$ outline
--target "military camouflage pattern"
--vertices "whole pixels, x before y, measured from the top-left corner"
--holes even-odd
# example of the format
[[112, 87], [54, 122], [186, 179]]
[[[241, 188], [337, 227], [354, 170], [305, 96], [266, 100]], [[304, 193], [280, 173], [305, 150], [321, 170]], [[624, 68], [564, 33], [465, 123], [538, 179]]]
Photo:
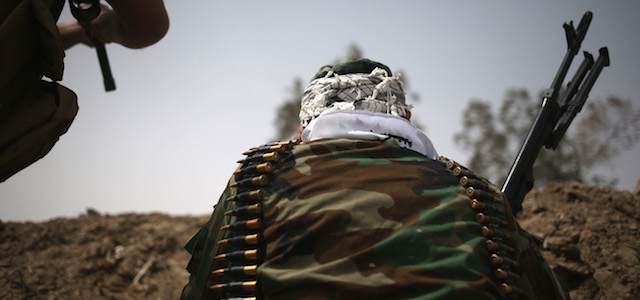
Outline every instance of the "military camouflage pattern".
[[[394, 140], [376, 141], [332, 139], [296, 145], [290, 154], [281, 157], [276, 169], [272, 174], [263, 199], [263, 258], [258, 268], [259, 297], [276, 300], [309, 299], [560, 299], [564, 297], [555, 278], [540, 255], [532, 238], [518, 226], [497, 187], [489, 185], [497, 197], [492, 205], [498, 208], [499, 216], [491, 215], [492, 222], [504, 222], [500, 227], [508, 233], [507, 238], [482, 236], [483, 226], [494, 226], [479, 221], [477, 210], [472, 209], [467, 191], [444, 161], [435, 161], [413, 151], [398, 147]], [[224, 200], [236, 194], [233, 177], [209, 221], [185, 248], [193, 255], [188, 267], [192, 277], [183, 292], [182, 299], [217, 299], [207, 288], [217, 280], [210, 276], [211, 271], [224, 265], [213, 258], [226, 250], [216, 244], [228, 234], [218, 229], [232, 220], [223, 211], [234, 209], [235, 203]], [[496, 264], [491, 262], [492, 253], [518, 262]], [[504, 247], [494, 251], [488, 247], [489, 238]]]

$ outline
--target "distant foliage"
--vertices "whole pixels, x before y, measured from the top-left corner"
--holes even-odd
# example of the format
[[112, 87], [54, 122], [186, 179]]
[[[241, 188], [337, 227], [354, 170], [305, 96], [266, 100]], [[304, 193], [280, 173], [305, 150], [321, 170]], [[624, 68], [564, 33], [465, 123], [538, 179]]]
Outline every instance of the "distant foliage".
[[[534, 177], [537, 186], [544, 185], [550, 181], [578, 180], [593, 184], [614, 186], [618, 180], [595, 174], [591, 174], [594, 167], [609, 161], [621, 152], [634, 146], [640, 139], [640, 110], [634, 111], [631, 101], [612, 96], [605, 101], [590, 99], [574, 122], [556, 150], [542, 149], [534, 166]], [[470, 102], [463, 112], [463, 129], [454, 136], [455, 142], [468, 150], [471, 156], [467, 166], [497, 183], [503, 182], [517, 154], [540, 107], [539, 97], [532, 98], [527, 90], [519, 89], [507, 90], [506, 96], [497, 113], [493, 111], [489, 102], [475, 99]]]
[[304, 89], [303, 81], [299, 78], [295, 78], [288, 97], [276, 110], [276, 118], [274, 122], [276, 130], [276, 137], [272, 140], [277, 141], [289, 140], [297, 134], [300, 124], [299, 119], [299, 113], [301, 106], [301, 100]]

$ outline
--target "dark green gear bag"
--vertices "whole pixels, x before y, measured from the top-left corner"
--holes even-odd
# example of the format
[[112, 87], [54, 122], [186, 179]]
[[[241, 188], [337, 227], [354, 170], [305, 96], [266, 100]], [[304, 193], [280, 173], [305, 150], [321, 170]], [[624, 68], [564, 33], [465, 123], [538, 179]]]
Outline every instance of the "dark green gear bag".
[[72, 91], [56, 82], [62, 80], [64, 51], [56, 24], [57, 19], [65, 1], [21, 0], [3, 0], [0, 4], [0, 183], [46, 155], [58, 140], [69, 128], [78, 111], [77, 96]]

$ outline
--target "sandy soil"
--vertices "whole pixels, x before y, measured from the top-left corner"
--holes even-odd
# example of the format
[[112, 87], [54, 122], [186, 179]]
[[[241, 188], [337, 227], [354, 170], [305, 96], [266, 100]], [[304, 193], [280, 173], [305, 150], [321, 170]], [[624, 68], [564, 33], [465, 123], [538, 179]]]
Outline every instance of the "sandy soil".
[[[147, 214], [102, 215], [92, 209], [76, 218], [61, 218], [39, 223], [0, 222], [0, 299], [177, 299], [188, 278], [185, 268], [189, 255], [181, 248], [209, 217], [205, 216], [190, 217]], [[596, 188], [580, 183], [551, 183], [544, 190], [531, 192], [524, 201], [525, 208], [518, 219], [523, 228], [543, 239], [543, 253], [553, 268], [571, 288], [572, 299], [640, 299], [640, 257], [639, 253], [640, 189], [633, 192]]]

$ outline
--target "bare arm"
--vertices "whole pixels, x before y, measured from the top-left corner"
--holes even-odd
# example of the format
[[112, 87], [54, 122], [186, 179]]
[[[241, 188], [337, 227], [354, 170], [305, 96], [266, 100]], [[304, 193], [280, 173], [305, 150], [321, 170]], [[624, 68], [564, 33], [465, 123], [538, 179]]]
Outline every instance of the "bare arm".
[[80, 22], [76, 20], [63, 24], [58, 25], [64, 47], [67, 49], [79, 43], [91, 44], [89, 37], [89, 33], [104, 43], [118, 43], [130, 48], [143, 48], [152, 45], [164, 37], [168, 30], [169, 24], [169, 19], [162, 0], [107, 0], [113, 9], [103, 4], [101, 14], [95, 19], [89, 22]]

